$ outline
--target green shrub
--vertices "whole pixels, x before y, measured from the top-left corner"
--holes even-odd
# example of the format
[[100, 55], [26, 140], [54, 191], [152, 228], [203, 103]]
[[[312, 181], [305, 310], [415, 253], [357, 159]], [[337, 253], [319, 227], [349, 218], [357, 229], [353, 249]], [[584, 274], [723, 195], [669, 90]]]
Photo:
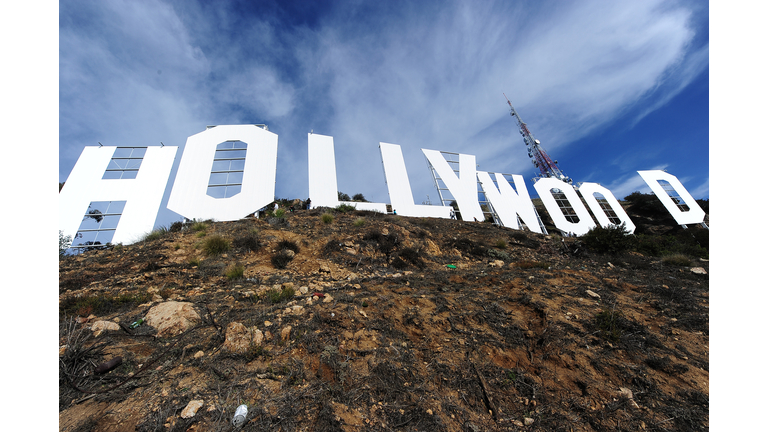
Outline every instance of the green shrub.
[[682, 254], [672, 254], [674, 255], [669, 255], [662, 258], [662, 262], [669, 265], [689, 267], [692, 266], [692, 261], [686, 256]]
[[134, 307], [152, 300], [153, 295], [146, 292], [140, 292], [142, 293], [122, 294], [116, 296], [102, 295], [104, 294], [90, 296], [78, 297], [70, 297], [61, 302], [59, 307], [61, 313], [83, 316], [87, 316], [93, 314], [100, 316], [116, 311], [125, 309], [131, 306]]
[[604, 309], [595, 316], [595, 322], [600, 332], [600, 334], [603, 338], [615, 343], [619, 341], [623, 333], [622, 319], [623, 315], [620, 311]]
[[354, 206], [346, 204], [341, 204], [334, 209], [338, 212], [345, 213], [356, 210]]
[[225, 238], [219, 235], [214, 235], [209, 237], [204, 241], [202, 246], [204, 252], [208, 255], [218, 255], [223, 253], [230, 249], [230, 242]]
[[507, 244], [505, 240], [501, 239], [498, 239], [495, 244], [496, 248], [501, 249], [505, 249], [507, 248]]
[[195, 257], [191, 258], [190, 259], [188, 262], [191, 266], [195, 267], [199, 267], [201, 263], [201, 261], [199, 258]]
[[321, 217], [321, 219], [323, 223], [328, 224], [332, 223], [332, 222], [334, 218], [332, 217], [334, 216], [329, 213], [324, 213]]
[[204, 231], [206, 230], [208, 226], [205, 222], [199, 221], [194, 221], [190, 227], [193, 232], [197, 232]]
[[624, 223], [620, 225], [611, 225], [606, 228], [597, 226], [591, 229], [588, 233], [581, 237], [583, 244], [590, 250], [597, 253], [606, 254], [617, 254], [632, 249], [636, 243], [636, 239], [630, 235]]
[[142, 241], [150, 241], [157, 240], [169, 233], [169, 229], [166, 227], [162, 226], [144, 235]]
[[231, 266], [227, 269], [225, 274], [227, 278], [231, 280], [243, 278], [244, 274], [244, 265], [238, 263]]
[[285, 287], [281, 290], [273, 289], [267, 292], [267, 297], [269, 301], [273, 304], [278, 303], [289, 300], [293, 298], [295, 294], [295, 290], [289, 287]]
[[274, 212], [273, 216], [276, 218], [283, 218], [285, 215], [285, 210], [281, 208], [279, 208]]
[[363, 218], [358, 218], [354, 221], [353, 225], [356, 227], [362, 227], [365, 223], [365, 219]]
[[505, 252], [494, 249], [493, 249], [488, 248], [487, 251], [488, 255], [492, 258], [499, 260], [508, 261], [511, 259], [509, 255]]

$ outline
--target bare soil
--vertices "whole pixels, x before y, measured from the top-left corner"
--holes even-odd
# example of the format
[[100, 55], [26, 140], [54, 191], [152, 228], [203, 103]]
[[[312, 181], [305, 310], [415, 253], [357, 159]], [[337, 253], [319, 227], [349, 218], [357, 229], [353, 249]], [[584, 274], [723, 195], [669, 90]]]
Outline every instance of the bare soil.
[[[236, 406], [249, 405], [245, 431], [607, 431], [697, 431], [709, 428], [709, 276], [634, 253], [610, 257], [585, 251], [576, 240], [507, 229], [484, 223], [392, 216], [363, 212], [335, 213], [332, 223], [323, 223], [320, 210], [289, 212], [283, 219], [246, 219], [212, 224], [197, 232], [189, 226], [151, 241], [68, 257], [60, 263], [60, 431], [230, 431]], [[190, 301], [202, 318], [199, 324], [178, 336], [162, 338], [148, 325], [129, 328], [159, 301]], [[227, 327], [233, 321], [264, 331], [265, 341], [240, 355], [222, 349]], [[297, 244], [298, 251], [282, 270], [271, 262], [281, 240]], [[219, 234], [235, 245], [223, 254], [206, 256], [202, 242]], [[122, 329], [95, 336], [89, 327], [97, 319], [118, 322]], [[92, 373], [99, 364], [119, 356], [124, 361], [105, 375]], [[192, 418], [181, 418], [181, 412], [192, 399], [205, 402]], [[244, 266], [244, 277], [231, 279], [224, 275], [237, 262]], [[291, 285], [296, 294], [288, 300], [275, 295]], [[708, 270], [708, 262], [697, 260], [694, 265]], [[290, 336], [284, 341], [280, 334], [290, 325]]]

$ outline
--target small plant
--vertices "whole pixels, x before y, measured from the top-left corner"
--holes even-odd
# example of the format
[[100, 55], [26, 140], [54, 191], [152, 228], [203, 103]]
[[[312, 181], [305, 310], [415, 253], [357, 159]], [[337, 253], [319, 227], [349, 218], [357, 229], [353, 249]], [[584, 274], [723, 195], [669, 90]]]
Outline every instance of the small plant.
[[356, 227], [362, 227], [365, 223], [365, 219], [363, 218], [358, 218], [354, 221], [353, 225]]
[[167, 227], [162, 226], [144, 235], [142, 241], [150, 241], [157, 240], [161, 238], [166, 235], [169, 231]]
[[662, 258], [662, 261], [664, 264], [678, 266], [689, 267], [693, 265], [692, 261], [686, 256], [682, 254], [672, 254], [674, 255], [669, 255]]
[[289, 300], [293, 298], [295, 294], [295, 290], [289, 287], [285, 287], [281, 290], [273, 289], [267, 292], [267, 298], [269, 299], [270, 303], [274, 304]]
[[604, 309], [604, 310], [598, 313], [595, 318], [597, 326], [600, 331], [602, 337], [614, 343], [618, 342], [623, 334], [621, 322], [623, 315], [620, 311]]
[[324, 224], [328, 224], [332, 223], [334, 218], [332, 214], [328, 213], [323, 213], [325, 214], [321, 215], [321, 220]]
[[298, 253], [300, 250], [299, 246], [294, 241], [288, 240], [281, 240], [277, 245], [276, 249], [279, 250], [290, 250], [294, 252], [294, 253]]
[[281, 208], [275, 210], [273, 216], [277, 218], [284, 218], [285, 214], [285, 210]]
[[194, 221], [190, 227], [193, 232], [199, 232], [204, 231], [206, 230], [208, 226], [205, 222], [199, 221]]
[[364, 300], [362, 303], [362, 307], [367, 307], [369, 306], [368, 302]]
[[505, 240], [501, 239], [498, 239], [495, 244], [496, 248], [501, 249], [505, 249], [507, 248], [507, 244]]
[[244, 267], [241, 263], [237, 263], [227, 268], [225, 273], [226, 277], [230, 280], [241, 279], [244, 275]]
[[592, 251], [603, 254], [617, 254], [633, 248], [636, 241], [635, 237], [631, 236], [624, 223], [620, 225], [611, 225], [605, 228], [601, 227], [594, 227], [581, 238], [585, 246]]
[[201, 232], [197, 232], [196, 235], [197, 238], [201, 238], [205, 237], [207, 233], [204, 231], [199, 231]]
[[219, 235], [214, 235], [209, 237], [204, 241], [202, 246], [205, 253], [210, 256], [213, 255], [219, 255], [225, 252], [230, 249], [230, 242], [225, 238]]
[[274, 267], [278, 269], [285, 269], [290, 262], [292, 261], [295, 254], [292, 250], [288, 249], [282, 249], [272, 256], [271, 261]]
[[199, 267], [201, 263], [201, 261], [199, 258], [195, 257], [191, 258], [190, 258], [188, 262], [190, 266], [197, 267]]
[[341, 204], [334, 209], [337, 211], [343, 213], [345, 213], [356, 210], [354, 206], [346, 204]]
[[243, 249], [249, 251], [255, 251], [261, 248], [262, 244], [258, 234], [258, 230], [252, 230], [251, 232], [243, 236], [234, 239], [232, 244], [234, 248]]
[[487, 252], [490, 257], [499, 260], [508, 261], [510, 260], [510, 256], [505, 252], [494, 249], [487, 249]]

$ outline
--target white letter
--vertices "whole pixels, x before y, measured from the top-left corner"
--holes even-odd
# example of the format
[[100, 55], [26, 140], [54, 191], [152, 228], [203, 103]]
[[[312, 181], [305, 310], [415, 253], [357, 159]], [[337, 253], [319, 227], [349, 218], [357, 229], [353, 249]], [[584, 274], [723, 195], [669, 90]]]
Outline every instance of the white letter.
[[[680, 225], [704, 223], [705, 213], [677, 178], [672, 175], [659, 170], [650, 170], [646, 171], [637, 171], [640, 175], [659, 199], [676, 221]], [[667, 181], [682, 200], [684, 204], [689, 207], [689, 211], [682, 211], [660, 184], [659, 180]]]
[[594, 183], [583, 183], [580, 187], [581, 196], [582, 195], [600, 224], [603, 228], [616, 224], [611, 223], [607, 215], [598, 202], [594, 194], [599, 193], [603, 196], [608, 203], [615, 214], [625, 226], [629, 233], [633, 233], [636, 227], [626, 213], [609, 189]]
[[[277, 155], [277, 135], [254, 125], [227, 125], [214, 127], [189, 137], [187, 141], [167, 207], [189, 219], [214, 219], [220, 221], [231, 221], [240, 219], [274, 201]], [[241, 141], [247, 144], [242, 180], [241, 192], [228, 198], [217, 198], [207, 195], [208, 186], [217, 145], [228, 141]]]
[[[554, 222], [556, 227], [562, 231], [575, 233], [577, 235], [581, 235], [585, 234], [592, 228], [596, 226], [575, 190], [572, 186], [560, 180], [553, 178], [543, 178], [535, 183], [534, 186]], [[559, 189], [565, 196], [579, 219], [578, 223], [570, 222], [566, 219], [552, 194], [552, 189]]]
[[102, 179], [118, 147], [85, 147], [60, 193], [59, 226], [64, 235], [75, 236], [91, 202], [100, 201], [127, 201], [123, 210], [110, 243], [131, 243], [143, 234], [152, 231], [178, 148], [174, 146], [156, 147], [147, 147], [135, 179]]
[[488, 199], [493, 206], [503, 225], [503, 226], [515, 229], [521, 229], [517, 216], [519, 216], [532, 232], [542, 233], [537, 216], [535, 208], [530, 198], [522, 176], [518, 175], [513, 175], [513, 180], [519, 193], [516, 192], [502, 175], [497, 172], [495, 175], [499, 188], [497, 189], [487, 172], [478, 172], [477, 176], [481, 183], [482, 188]]
[[484, 215], [478, 201], [477, 181], [476, 172], [476, 161], [474, 155], [469, 155], [459, 154], [459, 176], [457, 177], [452, 168], [447, 162], [439, 151], [423, 149], [421, 149], [457, 203], [463, 220], [470, 221], [474, 219], [480, 221], [484, 221]]
[[449, 218], [451, 206], [439, 206], [415, 205], [414, 203], [405, 165], [400, 146], [395, 144], [389, 144], [381, 142], [379, 145], [392, 208], [399, 215], [409, 216]]
[[360, 210], [371, 210], [386, 213], [386, 203], [338, 202], [338, 191], [335, 162], [333, 137], [310, 133], [308, 137], [308, 163], [309, 185], [309, 196], [313, 207], [321, 206], [334, 208], [342, 204], [351, 205]]

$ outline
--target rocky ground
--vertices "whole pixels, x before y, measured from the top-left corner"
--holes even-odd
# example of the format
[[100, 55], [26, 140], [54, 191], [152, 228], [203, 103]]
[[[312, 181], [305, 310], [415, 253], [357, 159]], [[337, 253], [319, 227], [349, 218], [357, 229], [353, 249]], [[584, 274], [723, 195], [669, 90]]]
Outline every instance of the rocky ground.
[[60, 264], [60, 346], [59, 423], [61, 431], [230, 431], [236, 406], [247, 404], [249, 413], [241, 430], [374, 431], [520, 431], [680, 431], [709, 430], [709, 304], [708, 261], [696, 260], [693, 267], [681, 267], [635, 253], [607, 257], [587, 251], [577, 241], [502, 228], [490, 224], [329, 210], [333, 220], [323, 220], [324, 209], [288, 213], [282, 218], [187, 224], [180, 231], [163, 233], [150, 240], [64, 258]]

